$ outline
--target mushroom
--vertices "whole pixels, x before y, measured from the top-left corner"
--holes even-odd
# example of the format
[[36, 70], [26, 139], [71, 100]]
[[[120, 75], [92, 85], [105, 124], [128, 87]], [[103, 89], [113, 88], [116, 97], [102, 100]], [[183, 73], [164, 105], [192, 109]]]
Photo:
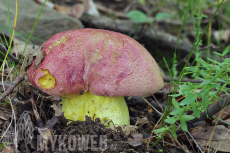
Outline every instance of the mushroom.
[[[41, 61], [39, 65], [36, 65], [35, 58], [32, 65], [28, 68], [27, 73], [30, 82], [36, 87], [53, 96], [57, 96], [62, 98], [62, 110], [64, 113], [65, 118], [75, 121], [79, 120], [84, 122], [86, 114], [87, 115], [95, 119], [100, 118], [102, 122], [109, 120], [113, 122], [116, 126], [121, 125], [130, 125], [128, 108], [123, 96], [149, 96], [161, 89], [164, 84], [163, 79], [158, 66], [154, 59], [144, 47], [136, 41], [128, 36], [120, 33], [104, 30], [86, 28], [57, 33], [44, 43], [41, 49], [44, 52], [45, 56]], [[105, 125], [111, 127], [112, 124], [108, 123]]]

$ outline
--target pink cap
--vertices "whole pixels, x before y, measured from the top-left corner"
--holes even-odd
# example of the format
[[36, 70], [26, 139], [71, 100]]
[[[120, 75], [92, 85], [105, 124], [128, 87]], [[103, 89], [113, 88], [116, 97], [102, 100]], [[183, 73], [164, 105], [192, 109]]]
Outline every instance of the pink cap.
[[[42, 61], [37, 69], [34, 69], [34, 62], [28, 69], [27, 74], [30, 81], [34, 86], [51, 95], [60, 97], [72, 95], [78, 96], [89, 89], [93, 95], [110, 96], [147, 96], [156, 92], [162, 88], [164, 84], [160, 71], [157, 64], [154, 59], [150, 54], [143, 46], [133, 39], [125, 35], [110, 31], [95, 29], [79, 29], [75, 30], [63, 32], [56, 34], [44, 43], [42, 49], [45, 53], [45, 57]], [[55, 78], [55, 83], [53, 87], [45, 88], [40, 85], [38, 80], [47, 74], [47, 72]]]

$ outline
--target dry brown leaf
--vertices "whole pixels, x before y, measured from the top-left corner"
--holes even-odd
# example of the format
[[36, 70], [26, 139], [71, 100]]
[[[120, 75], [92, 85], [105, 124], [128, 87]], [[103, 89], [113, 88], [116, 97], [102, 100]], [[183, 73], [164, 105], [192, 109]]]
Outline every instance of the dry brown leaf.
[[123, 131], [124, 129], [124, 131], [127, 135], [130, 134], [131, 131], [136, 131], [137, 127], [138, 126], [129, 125], [125, 125]]
[[[21, 55], [22, 55], [24, 48], [26, 43], [15, 38], [14, 38], [13, 42], [12, 53], [18, 55], [16, 56]], [[38, 48], [38, 46], [36, 45], [27, 44], [27, 46], [23, 55], [26, 56], [32, 51], [30, 50], [36, 49], [34, 48]]]
[[211, 141], [210, 147], [213, 148], [217, 147], [217, 145], [219, 145], [217, 149], [219, 151], [225, 152], [229, 152], [230, 148], [230, 134], [225, 132], [229, 130], [229, 129], [222, 125], [217, 125], [216, 127], [212, 126], [199, 126], [198, 128], [191, 132], [191, 133], [197, 144], [198, 144], [202, 147], [206, 147], [211, 136], [213, 129], [215, 128]]
[[[221, 113], [221, 119], [225, 120], [229, 118], [230, 118], [230, 105], [228, 106], [227, 106], [223, 108], [223, 112], [221, 112], [221, 111], [215, 114], [215, 116], [219, 116]], [[215, 103], [214, 102], [214, 104], [215, 104]]]
[[34, 64], [34, 69], [37, 69], [39, 66], [42, 60], [45, 56], [44, 50], [43, 52], [41, 49], [38, 49], [37, 51], [36, 58]]
[[126, 141], [131, 145], [135, 147], [141, 145], [142, 144], [143, 136], [144, 135], [140, 134], [136, 131], [132, 131], [131, 134], [131, 136], [135, 139]]

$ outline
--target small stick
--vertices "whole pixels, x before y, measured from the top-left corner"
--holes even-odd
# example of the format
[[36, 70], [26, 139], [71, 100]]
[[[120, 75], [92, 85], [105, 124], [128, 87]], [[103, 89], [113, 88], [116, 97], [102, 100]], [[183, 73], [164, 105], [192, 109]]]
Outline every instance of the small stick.
[[12, 92], [17, 85], [25, 79], [25, 78], [23, 74], [19, 74], [16, 78], [14, 82], [5, 92], [0, 95], [0, 101], [3, 97], [4, 98]]
[[[14, 56], [10, 53], [8, 53], [8, 56], [10, 60], [15, 62], [17, 65], [19, 62], [19, 60]], [[0, 51], [6, 55], [7, 53], [7, 49], [5, 47], [5, 45], [4, 47], [1, 43], [0, 46]]]

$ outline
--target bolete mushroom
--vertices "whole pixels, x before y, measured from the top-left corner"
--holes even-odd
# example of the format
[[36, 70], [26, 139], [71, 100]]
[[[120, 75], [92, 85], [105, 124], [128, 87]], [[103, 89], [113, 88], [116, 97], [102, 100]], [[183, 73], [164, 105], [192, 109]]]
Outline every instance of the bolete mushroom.
[[[44, 58], [38, 66], [35, 66], [35, 58], [33, 63], [28, 69], [27, 74], [30, 81], [34, 86], [53, 96], [57, 96], [62, 98], [62, 110], [66, 118], [75, 121], [79, 120], [84, 122], [86, 114], [87, 115], [93, 118], [100, 118], [103, 123], [106, 120], [110, 120], [116, 125], [130, 125], [128, 108], [124, 99], [124, 96], [149, 96], [161, 89], [164, 85], [161, 73], [157, 64], [154, 59], [144, 47], [136, 41], [128, 36], [115, 32], [105, 30], [93, 29], [77, 29], [79, 30], [74, 30], [57, 33], [44, 43], [41, 49], [45, 54]], [[112, 126], [108, 124], [107, 126]]]

